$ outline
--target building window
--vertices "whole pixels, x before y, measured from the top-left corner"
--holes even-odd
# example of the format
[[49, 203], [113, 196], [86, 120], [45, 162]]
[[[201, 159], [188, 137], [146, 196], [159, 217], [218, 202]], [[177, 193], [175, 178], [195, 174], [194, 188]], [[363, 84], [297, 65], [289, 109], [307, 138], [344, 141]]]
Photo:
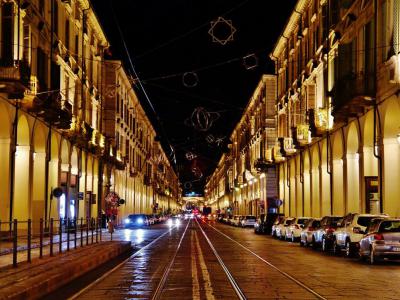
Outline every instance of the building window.
[[70, 49], [70, 22], [67, 18], [65, 25], [65, 46], [69, 51]]
[[58, 12], [58, 2], [56, 1], [54, 1], [54, 13], [53, 17], [54, 23], [54, 32], [57, 37], [58, 37], [58, 23], [59, 19]]
[[13, 15], [14, 3], [3, 3], [1, 12], [2, 20], [1, 33], [2, 43], [1, 47], [2, 53], [1, 51], [2, 56], [1, 59], [3, 65], [8, 66], [13, 66], [13, 48], [14, 50], [13, 41], [13, 27], [14, 19]]
[[31, 60], [31, 30], [30, 25], [24, 25], [23, 32], [23, 60], [24, 60], [30, 64]]
[[39, 0], [39, 11], [42, 16], [44, 15], [45, 9], [45, 0]]

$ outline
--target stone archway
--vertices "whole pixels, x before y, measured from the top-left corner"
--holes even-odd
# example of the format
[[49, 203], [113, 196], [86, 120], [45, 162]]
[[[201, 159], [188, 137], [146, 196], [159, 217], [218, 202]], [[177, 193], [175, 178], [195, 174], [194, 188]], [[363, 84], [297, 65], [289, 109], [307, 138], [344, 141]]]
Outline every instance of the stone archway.
[[[11, 129], [11, 119], [8, 113], [6, 106], [2, 103], [0, 103], [0, 157], [4, 158], [6, 159], [0, 159], [0, 173], [2, 178], [0, 181], [0, 220], [9, 220], [10, 200], [10, 159], [8, 159], [10, 156]], [[0, 228], [0, 232], [2, 229], [6, 230], [6, 228]]]
[[400, 130], [400, 108], [399, 99], [395, 98], [386, 101], [383, 105], [382, 123], [383, 125], [383, 201], [383, 208], [384, 212], [392, 216], [400, 216], [400, 204], [398, 198], [400, 194]]
[[344, 174], [343, 170], [344, 166], [343, 159], [343, 142], [342, 133], [340, 129], [332, 136], [332, 152], [333, 190], [333, 206], [332, 211], [334, 215], [340, 215], [346, 213], [345, 189], [344, 180]]
[[311, 213], [313, 217], [318, 217], [321, 215], [320, 194], [320, 161], [319, 148], [318, 143], [313, 145], [311, 150], [312, 172], [311, 180], [312, 182], [312, 194], [311, 203], [312, 211]]
[[304, 188], [304, 215], [306, 216], [310, 216], [312, 215], [311, 194], [312, 187], [311, 186], [311, 181], [310, 170], [311, 172], [310, 157], [309, 152], [307, 149], [304, 153], [303, 160], [303, 168]]
[[[380, 213], [379, 188], [378, 189], [379, 183], [378, 177], [379, 167], [379, 161], [374, 154], [374, 110], [372, 109], [365, 115], [362, 135], [363, 143], [363, 174], [362, 183], [364, 187], [363, 198], [365, 203], [361, 203], [363, 208], [365, 206], [365, 211], [369, 213]], [[379, 121], [378, 116], [376, 119], [377, 123]], [[378, 148], [375, 151], [378, 152]]]
[[30, 184], [29, 180], [30, 174], [30, 130], [27, 118], [23, 114], [18, 118], [17, 143], [15, 155], [14, 188], [13, 211], [13, 218], [17, 219], [20, 221], [25, 221], [30, 218], [30, 192], [29, 188]]
[[330, 175], [327, 171], [331, 172], [328, 159], [328, 154], [331, 155], [331, 151], [328, 147], [327, 139], [324, 139], [321, 143], [321, 199], [321, 210], [322, 216], [327, 215], [331, 215], [331, 198]]
[[35, 126], [33, 136], [33, 145], [34, 149], [33, 156], [33, 164], [32, 193], [32, 213], [33, 227], [36, 233], [39, 229], [39, 222], [41, 218], [45, 218], [45, 178], [46, 150], [46, 133], [47, 129], [40, 123]]
[[358, 128], [353, 121], [349, 126], [347, 134], [346, 152], [347, 170], [347, 204], [346, 211], [350, 213], [351, 212], [360, 212], [360, 193], [359, 189], [360, 185], [359, 178], [359, 155], [358, 151], [359, 147], [359, 139]]

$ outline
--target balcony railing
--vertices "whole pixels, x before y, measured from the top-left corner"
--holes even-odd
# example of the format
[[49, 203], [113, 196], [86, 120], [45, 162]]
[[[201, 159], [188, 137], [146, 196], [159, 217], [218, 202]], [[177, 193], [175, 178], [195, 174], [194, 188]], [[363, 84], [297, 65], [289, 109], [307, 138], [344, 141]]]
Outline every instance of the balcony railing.
[[5, 66], [0, 63], [0, 90], [9, 94], [9, 99], [23, 99], [25, 90], [29, 88], [30, 81], [31, 71], [30, 65], [25, 61], [21, 61], [14, 66]]
[[332, 92], [333, 102], [333, 111], [332, 113], [335, 118], [346, 117], [355, 117], [363, 114], [366, 107], [372, 105], [372, 101], [376, 95], [375, 72], [369, 73], [360, 72], [362, 73], [352, 73], [338, 79]]

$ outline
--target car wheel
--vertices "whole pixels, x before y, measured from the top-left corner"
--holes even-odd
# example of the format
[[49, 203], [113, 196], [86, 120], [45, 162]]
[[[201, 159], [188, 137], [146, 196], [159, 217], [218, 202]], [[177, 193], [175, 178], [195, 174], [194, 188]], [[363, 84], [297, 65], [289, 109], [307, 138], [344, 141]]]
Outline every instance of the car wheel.
[[305, 245], [304, 246], [303, 241], [301, 235], [300, 238], [299, 243], [300, 247], [304, 247]]
[[327, 252], [328, 251], [327, 242], [325, 237], [323, 237], [322, 240], [322, 245], [321, 247], [323, 252]]
[[352, 252], [350, 244], [350, 242], [348, 239], [345, 244], [345, 256], [349, 258], [350, 257], [352, 256]]
[[334, 239], [333, 244], [333, 254], [335, 255], [339, 255], [340, 253], [340, 248], [338, 247], [336, 239]]
[[369, 263], [372, 265], [376, 263], [377, 262], [377, 258], [376, 258], [374, 249], [371, 246], [369, 258]]
[[318, 248], [314, 235], [312, 238], [312, 247], [314, 250]]

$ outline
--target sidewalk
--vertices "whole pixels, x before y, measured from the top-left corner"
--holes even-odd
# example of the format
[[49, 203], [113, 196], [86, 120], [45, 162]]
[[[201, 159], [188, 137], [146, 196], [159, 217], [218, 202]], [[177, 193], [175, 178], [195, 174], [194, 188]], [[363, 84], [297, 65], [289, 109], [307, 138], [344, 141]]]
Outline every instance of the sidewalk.
[[127, 251], [132, 249], [130, 242], [113, 241], [105, 241], [107, 242], [96, 243], [56, 255], [52, 257], [48, 256], [41, 259], [33, 259], [31, 263], [20, 263], [16, 269], [10, 266], [0, 268], [0, 299], [38, 299], [93, 269]]
[[[85, 230], [81, 238], [81, 231], [77, 232], [76, 239], [76, 248], [87, 247], [85, 246], [100, 242], [100, 237], [102, 242], [111, 241], [111, 235], [106, 228], [98, 231], [97, 238], [95, 230], [94, 232], [89, 231], [87, 236]], [[0, 242], [0, 269], [13, 264], [13, 243], [8, 241], [6, 242]], [[28, 251], [27, 240], [19, 237], [17, 251], [17, 263], [27, 262]], [[31, 258], [32, 260], [40, 257], [40, 242], [38, 237], [31, 240]], [[50, 256], [50, 238], [46, 236], [43, 240], [43, 257]], [[58, 255], [59, 251], [59, 242], [60, 238], [58, 234], [53, 237], [53, 255]], [[64, 252], [68, 250], [68, 244], [67, 242], [68, 238], [66, 233], [62, 233], [62, 244], [61, 251]], [[75, 249], [75, 234], [70, 234], [69, 250]], [[116, 237], [114, 233], [114, 237]]]

